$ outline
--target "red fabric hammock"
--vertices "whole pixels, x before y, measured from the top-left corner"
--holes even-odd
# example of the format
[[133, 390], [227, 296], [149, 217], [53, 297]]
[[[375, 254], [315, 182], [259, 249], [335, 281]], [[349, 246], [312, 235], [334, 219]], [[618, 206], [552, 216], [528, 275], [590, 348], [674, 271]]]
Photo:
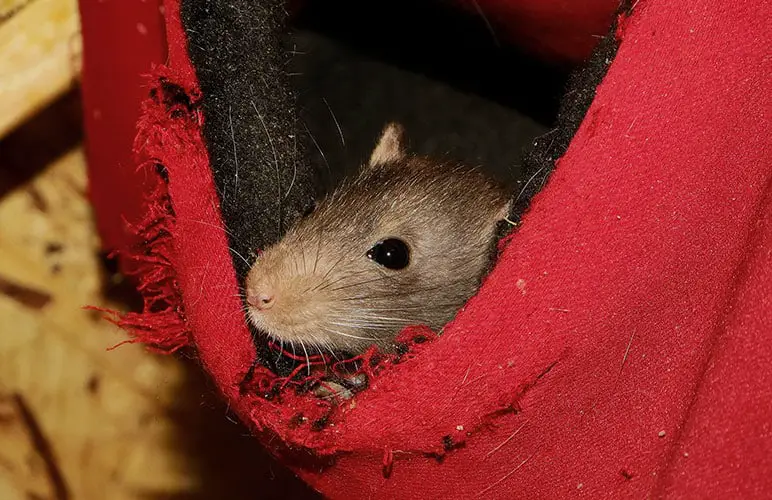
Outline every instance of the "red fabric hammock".
[[[130, 316], [123, 321], [144, 339], [171, 350], [190, 341], [231, 406], [265, 443], [315, 489], [332, 498], [549, 498], [574, 496], [769, 497], [772, 487], [772, 334], [772, 168], [769, 124], [772, 33], [769, 6], [750, 2], [640, 0], [619, 25], [620, 47], [578, 132], [481, 289], [436, 341], [418, 346], [408, 360], [384, 366], [367, 389], [331, 417], [335, 425], [314, 426], [329, 413], [311, 397], [287, 392], [280, 402], [264, 398], [259, 391], [276, 380], [266, 369], [256, 368], [249, 391], [242, 384], [256, 353], [233, 292], [237, 287], [200, 127], [203, 116], [193, 108], [171, 120], [162, 100], [144, 100], [136, 146], [144, 161], [161, 162], [169, 173], [168, 189], [145, 169], [128, 175], [128, 149], [108, 140], [100, 119], [122, 124], [120, 140], [127, 141], [125, 123], [135, 119], [141, 56], [125, 59], [127, 75], [107, 86], [100, 80], [105, 64], [135, 46], [103, 43], [115, 26], [160, 26], [157, 15], [139, 2], [82, 2], [85, 48], [84, 86], [92, 194], [109, 248], [127, 251], [131, 245], [144, 244], [139, 279], [154, 314]], [[163, 75], [199, 99], [194, 69], [188, 59], [175, 1], [165, 2], [169, 61], [154, 70], [155, 82]], [[148, 211], [135, 239], [112, 232], [119, 213], [136, 223]], [[110, 182], [116, 175], [144, 181], [149, 203], [136, 190]], [[562, 25], [561, 1], [539, 18]], [[145, 46], [144, 60], [162, 61], [158, 43]], [[528, 4], [527, 0], [500, 1], [498, 6]], [[574, 26], [595, 22], [594, 13]], [[152, 40], [161, 43], [160, 31], [151, 31]]]

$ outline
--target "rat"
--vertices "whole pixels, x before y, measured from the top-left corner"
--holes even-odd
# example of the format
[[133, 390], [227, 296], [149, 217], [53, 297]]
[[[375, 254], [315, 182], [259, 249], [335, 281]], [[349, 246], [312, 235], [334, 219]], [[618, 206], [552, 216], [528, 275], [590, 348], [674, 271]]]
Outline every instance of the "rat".
[[248, 317], [256, 328], [282, 344], [358, 355], [374, 345], [385, 352], [394, 352], [396, 335], [406, 326], [423, 324], [438, 332], [477, 291], [493, 257], [499, 221], [506, 220], [510, 207], [510, 192], [477, 169], [460, 163], [411, 154], [405, 149], [404, 130], [400, 123], [387, 123], [367, 163], [362, 165], [357, 176], [343, 181], [332, 193], [317, 203], [309, 213], [297, 221], [278, 242], [259, 253], [244, 282]]

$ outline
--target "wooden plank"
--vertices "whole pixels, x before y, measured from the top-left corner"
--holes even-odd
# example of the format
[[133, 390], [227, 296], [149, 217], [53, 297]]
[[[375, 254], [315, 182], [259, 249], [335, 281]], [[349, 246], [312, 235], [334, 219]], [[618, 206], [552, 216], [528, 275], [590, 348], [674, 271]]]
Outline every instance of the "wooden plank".
[[23, 9], [31, 0], [0, 0], [0, 22], [4, 21], [8, 19]]
[[[111, 492], [110, 498], [141, 498], [140, 492], [171, 494], [196, 490], [196, 479], [181, 466], [183, 459], [170, 440], [179, 425], [171, 416], [181, 409], [180, 388], [184, 381], [184, 369], [176, 358], [153, 355], [138, 345], [128, 345], [111, 352], [107, 349], [126, 338], [125, 334], [82, 306], [89, 305], [121, 307], [102, 298], [102, 274], [98, 257], [99, 248], [85, 191], [85, 164], [80, 147], [66, 154], [26, 185], [19, 186], [0, 200], [0, 316], [3, 330], [0, 340], [0, 393], [22, 395], [41, 430], [48, 437], [71, 498], [104, 498], [104, 492]], [[1, 482], [32, 494], [51, 484], [44, 473], [31, 476], [24, 457], [35, 456], [19, 428], [12, 433], [17, 450], [9, 448], [0, 461], [11, 462], [14, 473]], [[39, 498], [58, 498], [45, 494]]]
[[80, 75], [82, 49], [77, 0], [3, 0], [0, 4], [0, 138], [69, 89]]
[[8, 500], [38, 498], [66, 498], [68, 494], [58, 467], [58, 461], [51, 453], [49, 442], [38, 426], [35, 415], [31, 412], [22, 395], [17, 393], [9, 394], [0, 392], [0, 441], [3, 445], [0, 449], [0, 498]]
[[243, 428], [226, 420], [226, 412], [211, 383], [205, 385], [200, 367], [173, 357], [152, 354], [140, 345], [125, 345], [115, 350], [107, 350], [127, 338], [126, 334], [83, 305], [120, 309], [126, 306], [105, 293], [106, 276], [100, 257], [100, 247], [86, 193], [87, 183], [77, 93], [72, 91], [81, 67], [77, 0], [0, 0], [0, 255], [0, 499], [80, 499], [215, 498], [315, 498], [282, 467], [272, 462]]

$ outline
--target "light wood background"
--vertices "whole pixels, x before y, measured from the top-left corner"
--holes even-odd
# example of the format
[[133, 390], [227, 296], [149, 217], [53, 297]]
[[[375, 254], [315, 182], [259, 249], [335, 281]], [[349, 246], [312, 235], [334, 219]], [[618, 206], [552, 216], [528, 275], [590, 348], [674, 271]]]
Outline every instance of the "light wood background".
[[194, 361], [151, 354], [137, 344], [108, 349], [126, 338], [126, 334], [82, 306], [93, 305], [124, 309], [136, 302], [131, 290], [103, 262], [88, 200], [77, 82], [81, 54], [76, 0], [0, 0], [0, 500], [31, 499], [262, 498], [312, 498], [284, 467], [272, 462], [241, 426], [232, 421]]

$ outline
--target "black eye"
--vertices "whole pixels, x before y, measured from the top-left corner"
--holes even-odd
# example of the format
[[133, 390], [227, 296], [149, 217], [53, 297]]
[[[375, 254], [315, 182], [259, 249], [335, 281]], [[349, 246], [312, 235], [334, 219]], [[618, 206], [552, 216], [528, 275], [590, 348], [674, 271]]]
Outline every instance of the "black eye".
[[410, 261], [410, 251], [406, 243], [399, 239], [393, 238], [389, 238], [375, 244], [366, 254], [368, 258], [389, 269], [399, 270], [407, 267]]

